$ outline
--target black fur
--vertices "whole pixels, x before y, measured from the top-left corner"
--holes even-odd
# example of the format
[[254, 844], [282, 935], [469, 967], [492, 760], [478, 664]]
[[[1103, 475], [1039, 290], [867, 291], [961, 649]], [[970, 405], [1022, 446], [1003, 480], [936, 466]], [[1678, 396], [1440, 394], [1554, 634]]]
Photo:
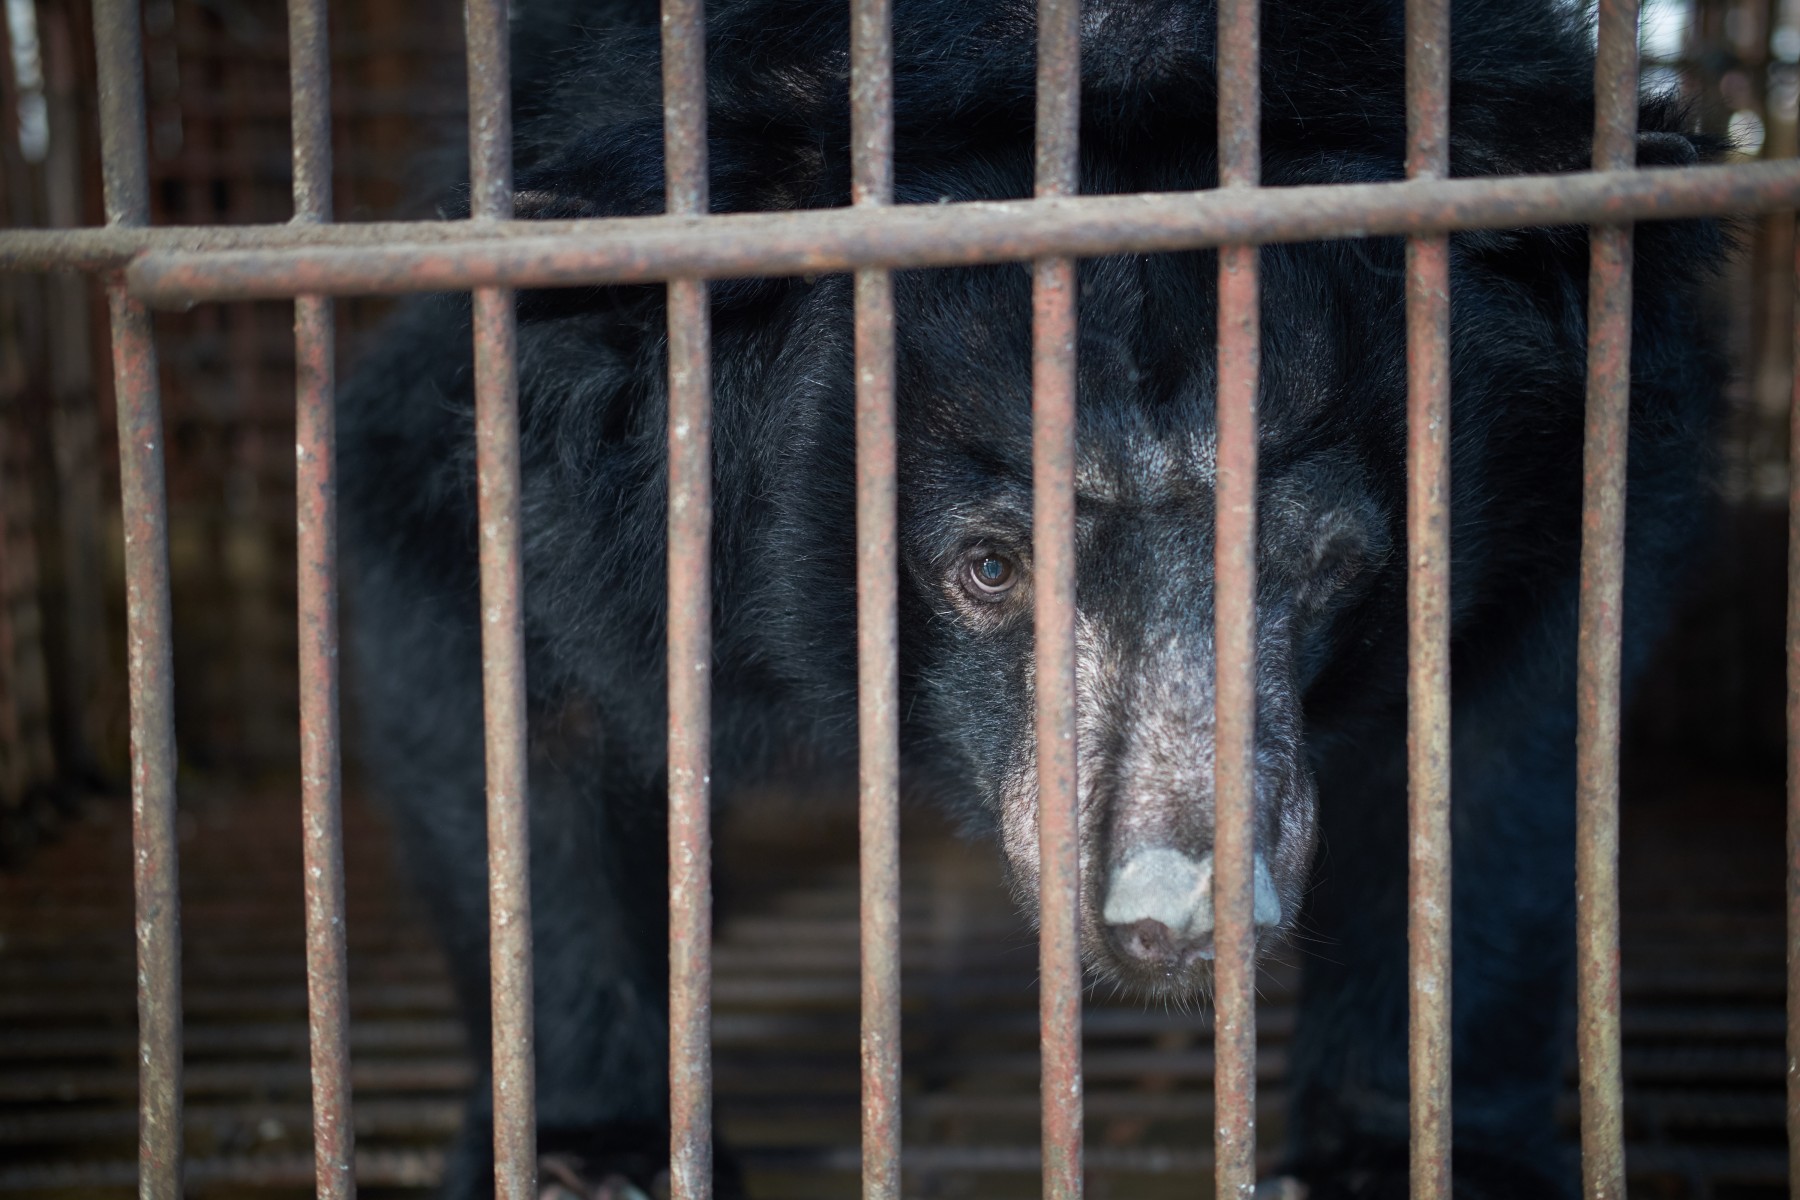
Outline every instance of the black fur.
[[[1325, 1195], [1393, 1195], [1405, 1173], [1404, 349], [1401, 242], [1376, 239], [1264, 249], [1259, 729], [1261, 835], [1284, 907], [1324, 949], [1308, 961], [1294, 1054], [1293, 1163]], [[1568, 1049], [1572, 969], [1574, 624], [1585, 346], [1586, 230], [1563, 228], [1455, 235], [1454, 269], [1455, 1103], [1458, 1196], [1540, 1197], [1569, 1186], [1550, 1116]], [[625, 1129], [655, 1147], [666, 1117], [663, 729], [665, 327], [660, 287], [523, 295], [519, 330], [541, 1124], [547, 1144], [613, 1150]], [[1193, 253], [1088, 260], [1079, 267], [1084, 944], [1091, 967], [1159, 996], [1205, 986], [1204, 972], [1151, 978], [1122, 960], [1094, 915], [1112, 858], [1151, 829], [1203, 850], [1211, 800], [1211, 484], [1216, 256]], [[1018, 265], [898, 274], [903, 732], [910, 784], [1002, 838], [1027, 908], [1036, 889], [1030, 818], [1029, 274]], [[342, 399], [344, 511], [358, 738], [441, 921], [477, 1046], [486, 1042], [485, 886], [469, 316], [464, 297], [429, 297], [407, 308]], [[720, 795], [786, 762], [842, 766], [855, 747], [852, 365], [848, 279], [728, 281], [715, 284], [715, 784]], [[641, 0], [525, 3], [515, 33], [520, 211], [538, 217], [659, 211], [663, 176], [654, 6]], [[1715, 224], [1644, 225], [1636, 235], [1626, 668], [1640, 661], [1695, 534], [1720, 373], [1697, 299], [1724, 246]], [[709, 9], [711, 193], [716, 210], [824, 207], [848, 202], [847, 15], [841, 0], [717, 0]], [[896, 0], [896, 193], [903, 204], [1028, 196], [1032, 188], [1033, 18], [1029, 0]], [[1403, 6], [1396, 0], [1265, 0], [1264, 182], [1275, 185], [1393, 180], [1403, 175]], [[1213, 7], [1204, 0], [1092, 0], [1084, 7], [1082, 187], [1088, 194], [1202, 188], [1216, 183]], [[1454, 6], [1452, 160], [1456, 175], [1579, 171], [1590, 161], [1592, 60], [1584, 30], [1557, 0], [1461, 0]], [[1716, 157], [1667, 98], [1644, 100], [1641, 161], [1669, 165]], [[489, 1189], [483, 1086], [449, 1188], [458, 1197]], [[968, 588], [970, 555], [1003, 557], [1025, 582], [994, 604]]]

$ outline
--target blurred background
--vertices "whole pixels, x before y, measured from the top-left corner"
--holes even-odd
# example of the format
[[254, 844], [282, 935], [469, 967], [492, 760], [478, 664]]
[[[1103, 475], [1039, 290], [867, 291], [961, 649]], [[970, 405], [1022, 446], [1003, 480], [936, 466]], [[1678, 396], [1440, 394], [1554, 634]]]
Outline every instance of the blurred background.
[[[1711, 555], [1628, 718], [1624, 820], [1627, 1136], [1634, 1193], [1652, 1198], [1784, 1196], [1782, 807], [1787, 440], [1795, 304], [1792, 215], [1744, 223], [1743, 250], [1717, 289], [1734, 367]], [[0, 1193], [126, 1196], [135, 1181], [135, 1081], [122, 556], [105, 303], [86, 277], [0, 275]], [[291, 305], [271, 301], [157, 314], [167, 444], [181, 781], [190, 1190], [205, 1195], [305, 1195], [311, 1182], [298, 832]], [[854, 817], [831, 823], [793, 797], [766, 796], [725, 821], [719, 868], [739, 901], [717, 931], [718, 1117], [760, 1197], [852, 1196], [857, 1173]], [[927, 813], [909, 813], [905, 848], [907, 1193], [914, 1196], [1036, 1196], [1035, 942], [1002, 893], [991, 851], [957, 844]], [[393, 868], [381, 819], [351, 781], [347, 807], [355, 1101], [361, 1182], [371, 1195], [415, 1194], [436, 1179], [471, 1070], [430, 934]], [[280, 222], [292, 215], [285, 10], [280, 0], [145, 0], [144, 17], [154, 219], [159, 224]], [[428, 217], [464, 137], [461, 11], [451, 0], [344, 0], [331, 6], [337, 218]], [[1091, 1196], [1207, 1195], [1211, 1114], [1210, 1030], [1205, 1016], [1121, 1006], [1096, 995], [1087, 1014]], [[78, 0], [0, 0], [0, 226], [76, 226], [102, 222], [90, 9]], [[1800, 0], [1645, 0], [1644, 74], [1691, 95], [1698, 125], [1731, 138], [1744, 158], [1794, 157], [1800, 84]], [[1264, 979], [1261, 1137], [1276, 1149], [1296, 958]], [[352, 365], [389, 302], [340, 301], [340, 367]]]

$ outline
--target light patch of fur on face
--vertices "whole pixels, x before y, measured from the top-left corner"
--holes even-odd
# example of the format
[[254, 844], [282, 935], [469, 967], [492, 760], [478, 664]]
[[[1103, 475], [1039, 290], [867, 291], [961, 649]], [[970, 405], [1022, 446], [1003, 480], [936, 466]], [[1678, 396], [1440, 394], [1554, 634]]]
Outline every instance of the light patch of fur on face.
[[[1116, 709], [1122, 669], [1102, 626], [1078, 611], [1076, 618], [1076, 690], [1077, 730], [1076, 749], [1082, 918], [1084, 951], [1093, 952], [1086, 933], [1100, 900], [1092, 860], [1095, 832], [1105, 817], [1096, 783], [1105, 740], [1105, 714]], [[1035, 918], [1038, 908], [1040, 865], [1038, 832], [1039, 800], [1036, 757], [1036, 722], [1032, 720], [1027, 736], [1019, 740], [1000, 787], [1000, 834], [1012, 889], [1021, 907]], [[1032, 701], [1035, 706], [1035, 665], [1033, 661]]]
[[1184, 464], [1187, 470], [1210, 489], [1216, 485], [1217, 475], [1217, 445], [1216, 432], [1211, 429], [1202, 429], [1186, 439], [1184, 450]]
[[[1209, 615], [1210, 565], [1191, 558], [1171, 559], [1164, 571], [1137, 582], [1153, 590], [1112, 612], [1076, 613], [1077, 755], [1081, 910], [1079, 932], [1084, 960], [1097, 976], [1123, 982], [1150, 998], [1178, 1001], [1205, 994], [1211, 980], [1206, 964], [1154, 977], [1119, 956], [1104, 920], [1108, 883], [1132, 855], [1162, 847], [1202, 862], [1211, 854], [1215, 770], [1214, 655]], [[1264, 947], [1281, 937], [1274, 925], [1298, 912], [1311, 862], [1316, 789], [1305, 765], [1291, 612], [1278, 598], [1279, 580], [1265, 577], [1257, 624], [1257, 693], [1258, 897]], [[1216, 473], [1215, 441], [1208, 431], [1158, 440], [1147, 430], [1124, 436], [1130, 452], [1084, 451], [1077, 468], [1081, 503], [1118, 504], [1136, 521], [1149, 520], [1156, 552], [1180, 554], [1186, 536], [1194, 554], [1207, 555], [1205, 544], [1170, 523], [1157, 543], [1156, 523], [1207, 520], [1205, 496]], [[1010, 884], [1022, 911], [1035, 920], [1039, 910], [1039, 798], [1034, 710], [1000, 770], [997, 816]], [[964, 616], [1029, 621], [1029, 599]], [[1027, 703], [1035, 709], [1034, 662], [1026, 661]], [[1168, 514], [1141, 513], [1166, 504]]]
[[1075, 477], [1076, 491], [1083, 501], [1111, 504], [1154, 505], [1212, 490], [1216, 480], [1216, 437], [1210, 429], [1204, 429], [1159, 438], [1146, 429], [1128, 434], [1122, 446], [1117, 442], [1107, 448], [1083, 446], [1078, 449]]
[[[1102, 913], [1111, 865], [1106, 848], [1115, 838], [1108, 821], [1116, 821], [1121, 797], [1101, 784], [1122, 774], [1114, 755], [1119, 721], [1145, 712], [1145, 703], [1161, 710], [1174, 705], [1174, 692], [1183, 686], [1179, 676], [1193, 682], [1196, 665], [1191, 647], [1172, 637], [1161, 648], [1151, 669], [1131, 661], [1101, 623], [1078, 611], [1076, 622], [1077, 775], [1078, 779], [1080, 911], [1079, 934], [1083, 960], [1111, 977], [1111, 954]], [[1001, 790], [1000, 835], [1012, 891], [1023, 912], [1036, 924], [1040, 901], [1039, 810], [1034, 719], [1027, 736], [1021, 739], [1004, 775]], [[1199, 695], [1184, 694], [1179, 708], [1204, 714], [1203, 723], [1158, 722], [1145, 768], [1147, 787], [1162, 786], [1164, 795], [1173, 795], [1177, 778], [1210, 780], [1213, 765], [1209, 667]], [[1144, 692], [1145, 676], [1154, 681], [1155, 693]], [[1211, 839], [1197, 847], [1203, 853]]]
[[[1141, 641], [1133, 660], [1116, 662], [1118, 702], [1110, 718], [1116, 723], [1110, 742], [1115, 761], [1095, 764], [1108, 781], [1105, 814], [1098, 820], [1089, 843], [1091, 861], [1084, 875], [1085, 906], [1082, 929], [1084, 952], [1108, 977], [1118, 973], [1103, 915], [1111, 880], [1132, 856], [1153, 849], [1168, 849], [1192, 860], [1210, 862], [1214, 768], [1213, 658], [1209, 635], [1192, 625]], [[1209, 968], [1201, 964], [1167, 985], [1179, 993], [1205, 989]]]
[[[1150, 847], [1167, 847], [1199, 860], [1211, 856], [1214, 765], [1213, 647], [1203, 627], [1174, 630], [1125, 650], [1132, 640], [1114, 637], [1102, 622], [1078, 612], [1076, 624], [1077, 676], [1077, 751], [1081, 912], [1079, 930], [1083, 959], [1101, 978], [1120, 980], [1166, 1001], [1204, 995], [1210, 987], [1210, 964], [1202, 962], [1158, 981], [1138, 977], [1115, 958], [1103, 917], [1108, 883], [1128, 856]], [[1263, 628], [1260, 707], [1265, 719], [1258, 746], [1259, 804], [1263, 834], [1257, 892], [1264, 946], [1280, 938], [1273, 922], [1298, 911], [1313, 848], [1314, 786], [1299, 754], [1298, 697], [1277, 645], [1286, 633], [1278, 619]], [[1023, 912], [1036, 921], [1039, 902], [1038, 790], [1034, 719], [1012, 753], [1001, 780], [999, 825], [1010, 885]]]
[[1210, 640], [1193, 631], [1169, 632], [1145, 647], [1142, 660], [1133, 665], [1128, 683], [1128, 717], [1121, 735], [1107, 830], [1107, 867], [1114, 868], [1135, 848], [1148, 845], [1170, 845], [1197, 856], [1210, 848], [1210, 818], [1214, 769], [1213, 655]]

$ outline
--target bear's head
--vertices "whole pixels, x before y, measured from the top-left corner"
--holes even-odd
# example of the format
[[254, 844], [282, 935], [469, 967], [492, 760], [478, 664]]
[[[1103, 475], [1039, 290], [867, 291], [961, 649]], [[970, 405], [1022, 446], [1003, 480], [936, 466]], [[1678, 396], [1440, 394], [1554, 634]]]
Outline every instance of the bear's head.
[[[1083, 950], [1091, 968], [1151, 998], [1183, 999], [1210, 979], [1215, 765], [1214, 577], [1217, 464], [1210, 254], [1087, 262], [1081, 274], [1076, 493], [1077, 736]], [[997, 831], [1023, 908], [1037, 912], [1038, 820], [1028, 276], [1021, 267], [903, 276], [899, 288], [902, 554], [913, 613], [902, 625], [915, 768], [935, 777], [936, 790], [962, 790]], [[1402, 389], [1383, 353], [1401, 325], [1396, 288], [1359, 297], [1374, 325], [1365, 339], [1339, 337], [1346, 297], [1327, 267], [1343, 250], [1265, 252], [1270, 327], [1267, 331], [1258, 510], [1254, 917], [1263, 946], [1294, 924], [1311, 864], [1316, 793], [1303, 738], [1303, 697], [1385, 572], [1403, 532], [1385, 482], [1404, 434], [1393, 418]], [[1361, 394], [1349, 420], [1334, 410]]]

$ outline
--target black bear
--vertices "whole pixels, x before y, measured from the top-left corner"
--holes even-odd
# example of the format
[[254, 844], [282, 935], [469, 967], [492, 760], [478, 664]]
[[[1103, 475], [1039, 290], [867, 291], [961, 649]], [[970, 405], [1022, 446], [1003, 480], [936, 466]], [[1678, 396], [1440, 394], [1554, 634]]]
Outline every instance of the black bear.
[[[1380, 238], [1263, 249], [1256, 918], [1267, 942], [1300, 924], [1326, 949], [1306, 962], [1293, 1076], [1291, 1170], [1324, 1197], [1403, 1195], [1406, 1161], [1403, 244]], [[535, 291], [519, 298], [540, 1137], [640, 1181], [667, 1161], [663, 652], [666, 338], [661, 286]], [[1453, 236], [1454, 1101], [1458, 1197], [1564, 1195], [1573, 1175], [1552, 1123], [1572, 1028], [1574, 651], [1585, 356], [1587, 230], [1561, 227]], [[1194, 252], [1100, 258], [1079, 264], [1078, 572], [1084, 952], [1089, 971], [1159, 999], [1204, 993], [1211, 914], [1192, 885], [1209, 871], [1216, 255]], [[903, 746], [909, 783], [997, 836], [1027, 912], [1034, 898], [1028, 270], [1018, 264], [897, 274]], [[440, 921], [476, 1045], [485, 1047], [488, 981], [469, 314], [465, 297], [428, 297], [406, 308], [342, 397], [345, 536], [358, 741]], [[843, 763], [855, 746], [851, 281], [833, 276], [715, 283], [715, 781], [721, 795], [785, 762]], [[514, 22], [519, 208], [530, 217], [657, 213], [664, 178], [656, 18], [649, 0], [526, 3]], [[1636, 234], [1627, 570], [1628, 675], [1662, 617], [1706, 503], [1705, 455], [1721, 384], [1700, 295], [1726, 244], [1716, 222], [1645, 225]], [[844, 0], [715, 0], [708, 11], [711, 197], [716, 210], [828, 208], [849, 200], [848, 19]], [[1034, 18], [1030, 0], [896, 0], [895, 166], [898, 203], [1027, 197], [1033, 188]], [[1395, 180], [1404, 173], [1402, 0], [1264, 0], [1263, 179], [1271, 186]], [[1215, 186], [1215, 12], [1210, 0], [1088, 0], [1082, 14], [1081, 189], [1093, 195]], [[1458, 176], [1583, 171], [1592, 158], [1592, 32], [1563, 0], [1458, 0], [1453, 9], [1451, 169]], [[1639, 163], [1677, 166], [1718, 156], [1668, 96], [1642, 100]], [[448, 1191], [462, 1198], [491, 1188], [487, 1088], [479, 1085]]]

